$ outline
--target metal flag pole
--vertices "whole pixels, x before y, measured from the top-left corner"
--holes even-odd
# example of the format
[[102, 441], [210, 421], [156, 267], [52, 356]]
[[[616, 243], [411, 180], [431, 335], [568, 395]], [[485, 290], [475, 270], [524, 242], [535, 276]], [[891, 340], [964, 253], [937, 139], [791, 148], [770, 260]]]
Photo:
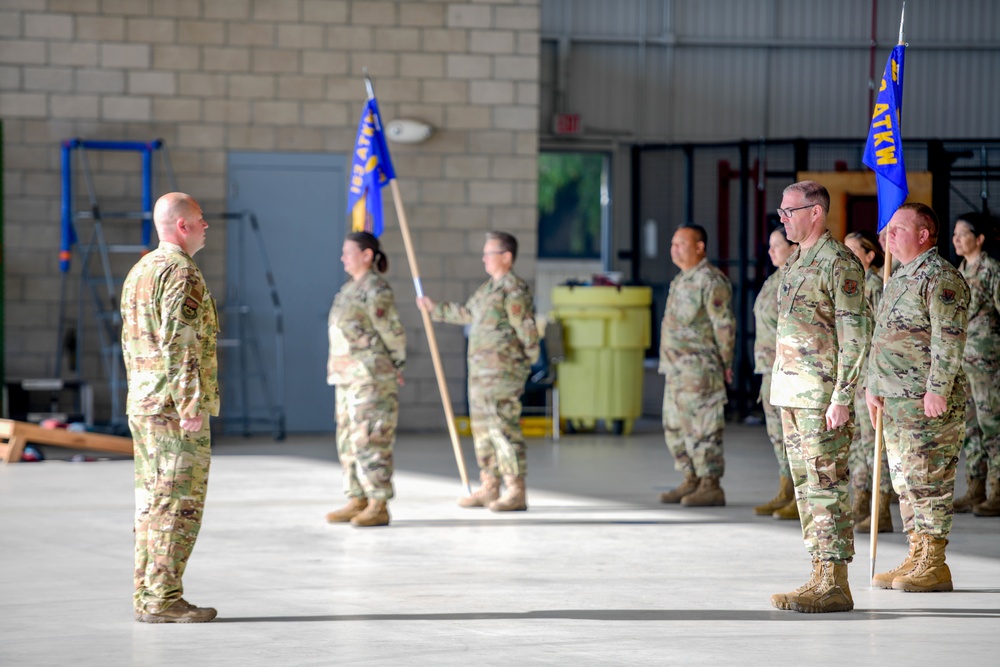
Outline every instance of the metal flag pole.
[[[881, 482], [881, 461], [884, 444], [883, 431], [883, 407], [878, 407], [876, 412], [875, 435], [875, 447], [873, 464], [871, 516], [870, 523], [870, 560], [869, 581], [871, 586], [875, 575], [878, 535], [879, 493]], [[883, 292], [887, 286], [891, 275], [892, 255], [887, 239], [883, 275]], [[904, 45], [905, 1], [902, 8], [898, 41], [898, 45]], [[901, 108], [898, 113], [901, 117]]]
[[[458, 435], [450, 395], [447, 386], [434, 330], [429, 313], [419, 308], [430, 349], [434, 369], [449, 432], [461, 479], [467, 494], [471, 494], [471, 489]], [[419, 269], [413, 247], [406, 215], [397, 181], [394, 177], [389, 183], [403, 239], [405, 249], [417, 297], [424, 297]], [[365, 67], [363, 72], [369, 101], [375, 98], [372, 82]], [[379, 127], [377, 131], [381, 132], [383, 128]]]

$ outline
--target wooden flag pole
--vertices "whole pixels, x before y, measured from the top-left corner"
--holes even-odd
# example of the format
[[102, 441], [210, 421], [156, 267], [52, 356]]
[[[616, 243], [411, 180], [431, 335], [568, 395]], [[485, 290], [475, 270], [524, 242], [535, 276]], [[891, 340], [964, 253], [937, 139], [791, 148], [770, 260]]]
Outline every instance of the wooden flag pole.
[[[421, 308], [420, 311], [432, 358], [433, 364], [447, 424], [462, 482], [468, 495], [472, 493], [457, 431], [449, 392], [447, 386], [434, 330], [429, 314]], [[416, 258], [414, 253], [405, 212], [396, 179], [391, 179], [390, 185], [408, 260], [417, 296], [419, 298], [424, 296]]]
[[[878, 534], [879, 490], [881, 483], [881, 464], [882, 450], [884, 446], [883, 435], [883, 408], [879, 407], [876, 412], [875, 435], [875, 447], [873, 463], [871, 515], [870, 526], [870, 566], [869, 581], [873, 582], [875, 574]], [[892, 255], [888, 242], [888, 232], [887, 230], [885, 261], [883, 269], [883, 292], [887, 286], [891, 275]], [[898, 40], [898, 45], [904, 45], [905, 1], [902, 6], [901, 19]], [[901, 115], [901, 108], [897, 111]]]
[[[445, 414], [446, 421], [461, 479], [468, 495], [472, 493], [456, 427], [452, 405], [444, 374], [434, 330], [429, 314], [419, 308], [429, 345], [438, 386]], [[404, 243], [405, 250], [418, 299], [424, 296], [419, 270], [410, 234], [406, 214], [397, 182], [394, 177], [389, 183]], [[369, 101], [375, 97], [372, 83], [365, 68], [363, 72]]]
[[[881, 465], [882, 451], [884, 447], [883, 432], [883, 407], [878, 407], [876, 412], [874, 457], [873, 462], [871, 515], [870, 522], [870, 561], [869, 582], [873, 581], [875, 574], [875, 570], [878, 536], [878, 522], [881, 480]], [[891, 276], [892, 255], [886, 242], [885, 262], [883, 269], [883, 292]]]

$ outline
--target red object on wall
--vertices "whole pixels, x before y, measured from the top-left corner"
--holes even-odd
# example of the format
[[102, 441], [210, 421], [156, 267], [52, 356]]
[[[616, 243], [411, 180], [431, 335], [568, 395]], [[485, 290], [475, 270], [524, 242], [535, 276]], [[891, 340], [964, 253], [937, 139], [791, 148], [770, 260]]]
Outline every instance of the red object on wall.
[[556, 113], [553, 118], [553, 130], [556, 135], [571, 135], [580, 134], [582, 130], [580, 115], [573, 113]]

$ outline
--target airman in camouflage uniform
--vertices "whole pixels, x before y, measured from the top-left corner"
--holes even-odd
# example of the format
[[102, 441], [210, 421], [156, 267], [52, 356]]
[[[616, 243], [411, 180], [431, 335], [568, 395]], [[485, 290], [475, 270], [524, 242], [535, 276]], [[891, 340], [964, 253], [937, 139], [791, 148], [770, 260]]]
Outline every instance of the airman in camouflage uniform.
[[766, 429], [778, 464], [779, 478], [779, 490], [777, 495], [770, 501], [754, 508], [755, 513], [762, 516], [771, 515], [778, 518], [798, 519], [798, 511], [794, 496], [794, 488], [783, 440], [780, 410], [771, 403], [771, 373], [774, 365], [778, 314], [778, 289], [782, 279], [781, 275], [785, 262], [795, 248], [795, 244], [788, 242], [784, 228], [780, 227], [771, 232], [769, 239], [769, 256], [777, 271], [766, 279], [757, 296], [753, 309], [755, 320], [754, 361], [754, 373], [761, 374], [761, 386], [759, 399], [765, 414]]
[[349, 503], [344, 507], [326, 515], [328, 522], [350, 522], [357, 527], [388, 525], [390, 518], [386, 503], [395, 496], [392, 483], [394, 446], [398, 416], [398, 391], [406, 358], [406, 335], [395, 305], [391, 287], [375, 270], [383, 273], [389, 266], [376, 237], [366, 232], [348, 234], [343, 247], [342, 262], [351, 279], [343, 285], [333, 302], [328, 319], [329, 347], [327, 383], [335, 386], [338, 453], [343, 470], [343, 487]]
[[732, 380], [732, 364], [735, 342], [735, 324], [731, 306], [732, 290], [726, 275], [708, 262], [705, 251], [707, 236], [703, 227], [687, 224], [675, 232], [671, 248], [672, 261], [682, 270], [671, 282], [662, 322], [659, 372], [665, 376], [665, 385], [662, 417], [666, 443], [675, 461], [675, 469], [685, 474], [685, 481], [674, 490], [659, 495], [661, 503], [682, 503], [687, 506], [725, 506], [725, 496], [719, 482], [724, 473], [723, 439], [724, 407], [727, 401], [725, 383]]
[[[855, 428], [848, 458], [853, 496], [852, 510], [856, 532], [870, 532], [871, 522], [871, 506], [874, 463], [875, 430], [866, 416], [867, 412], [865, 396], [867, 361], [866, 355], [855, 394]], [[875, 234], [868, 231], [855, 231], [847, 235], [845, 243], [859, 259], [866, 271], [864, 296], [870, 315], [873, 320], [881, 299], [884, 284], [880, 272], [884, 264], [884, 253]], [[886, 450], [882, 447], [878, 512], [878, 532], [893, 532], [890, 504], [892, 500], [892, 490]]]
[[968, 288], [960, 273], [937, 254], [938, 219], [931, 209], [922, 204], [903, 204], [889, 221], [889, 249], [903, 264], [888, 283], [877, 318], [868, 370], [867, 402], [873, 424], [878, 407], [883, 409], [884, 435], [893, 485], [900, 497], [900, 512], [911, 550], [903, 564], [888, 572], [876, 574], [872, 582], [877, 587], [911, 591], [952, 591], [951, 573], [945, 561], [945, 548], [952, 523], [954, 480], [965, 424], [966, 381], [962, 367], [967, 322]]
[[[962, 216], [956, 223], [953, 242], [959, 255], [963, 257], [959, 269], [971, 289], [968, 313], [968, 327], [963, 366], [970, 385], [966, 406], [967, 413], [965, 446], [966, 470], [969, 490], [966, 496], [955, 500], [954, 512], [973, 512], [978, 516], [1000, 517], [1000, 383], [996, 380], [1000, 372], [1000, 263], [986, 253], [986, 238], [993, 235], [992, 220], [983, 214], [971, 213]], [[991, 485], [989, 499], [986, 492], [987, 478]]]
[[192, 256], [204, 246], [206, 225], [199, 205], [185, 193], [171, 193], [159, 198], [154, 209], [154, 220], [160, 241], [159, 246], [140, 260], [127, 275], [121, 295], [122, 347], [128, 382], [127, 412], [135, 450], [135, 488], [136, 492], [134, 601], [136, 621], [155, 623], [209, 621], [216, 617], [216, 609], [195, 607], [183, 600], [182, 578], [201, 526], [210, 461], [210, 417], [219, 415], [216, 346], [218, 321], [215, 303]]
[[[526, 445], [520, 426], [521, 398], [531, 365], [539, 358], [540, 346], [535, 320], [532, 294], [528, 285], [511, 271], [517, 252], [517, 240], [504, 232], [487, 233], [482, 259], [490, 279], [483, 284], [464, 305], [457, 303], [435, 303], [427, 297], [418, 298], [418, 306], [431, 313], [433, 320], [454, 324], [470, 325], [468, 345], [468, 371], [470, 415], [477, 459], [480, 470], [481, 488], [470, 496], [458, 500], [461, 507], [488, 507], [494, 511], [519, 511], [527, 509], [525, 486], [526, 464]], [[501, 475], [506, 489], [502, 498], [499, 493]]]
[[847, 577], [847, 565], [855, 555], [849, 500], [847, 457], [853, 430], [852, 405], [863, 359], [867, 351], [871, 322], [864, 300], [864, 270], [854, 254], [825, 230], [830, 201], [828, 191], [819, 183], [804, 181], [786, 187], [779, 212], [790, 240], [800, 243], [787, 262], [779, 294], [776, 358], [772, 378], [771, 402], [781, 408], [784, 439], [795, 489], [805, 544], [813, 560], [813, 572], [807, 584], [790, 593], [773, 595], [771, 601], [776, 608], [810, 613], [848, 611], [854, 608]]

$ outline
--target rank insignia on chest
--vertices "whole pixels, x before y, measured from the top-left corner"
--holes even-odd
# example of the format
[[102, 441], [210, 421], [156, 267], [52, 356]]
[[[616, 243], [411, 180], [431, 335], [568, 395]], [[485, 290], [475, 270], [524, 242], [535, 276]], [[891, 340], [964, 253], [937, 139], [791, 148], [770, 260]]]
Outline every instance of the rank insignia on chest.
[[858, 281], [850, 279], [845, 279], [842, 288], [843, 293], [848, 296], [855, 296], [858, 292]]
[[955, 291], [948, 289], [943, 289], [940, 295], [940, 301], [946, 305], [952, 305], [955, 301]]

